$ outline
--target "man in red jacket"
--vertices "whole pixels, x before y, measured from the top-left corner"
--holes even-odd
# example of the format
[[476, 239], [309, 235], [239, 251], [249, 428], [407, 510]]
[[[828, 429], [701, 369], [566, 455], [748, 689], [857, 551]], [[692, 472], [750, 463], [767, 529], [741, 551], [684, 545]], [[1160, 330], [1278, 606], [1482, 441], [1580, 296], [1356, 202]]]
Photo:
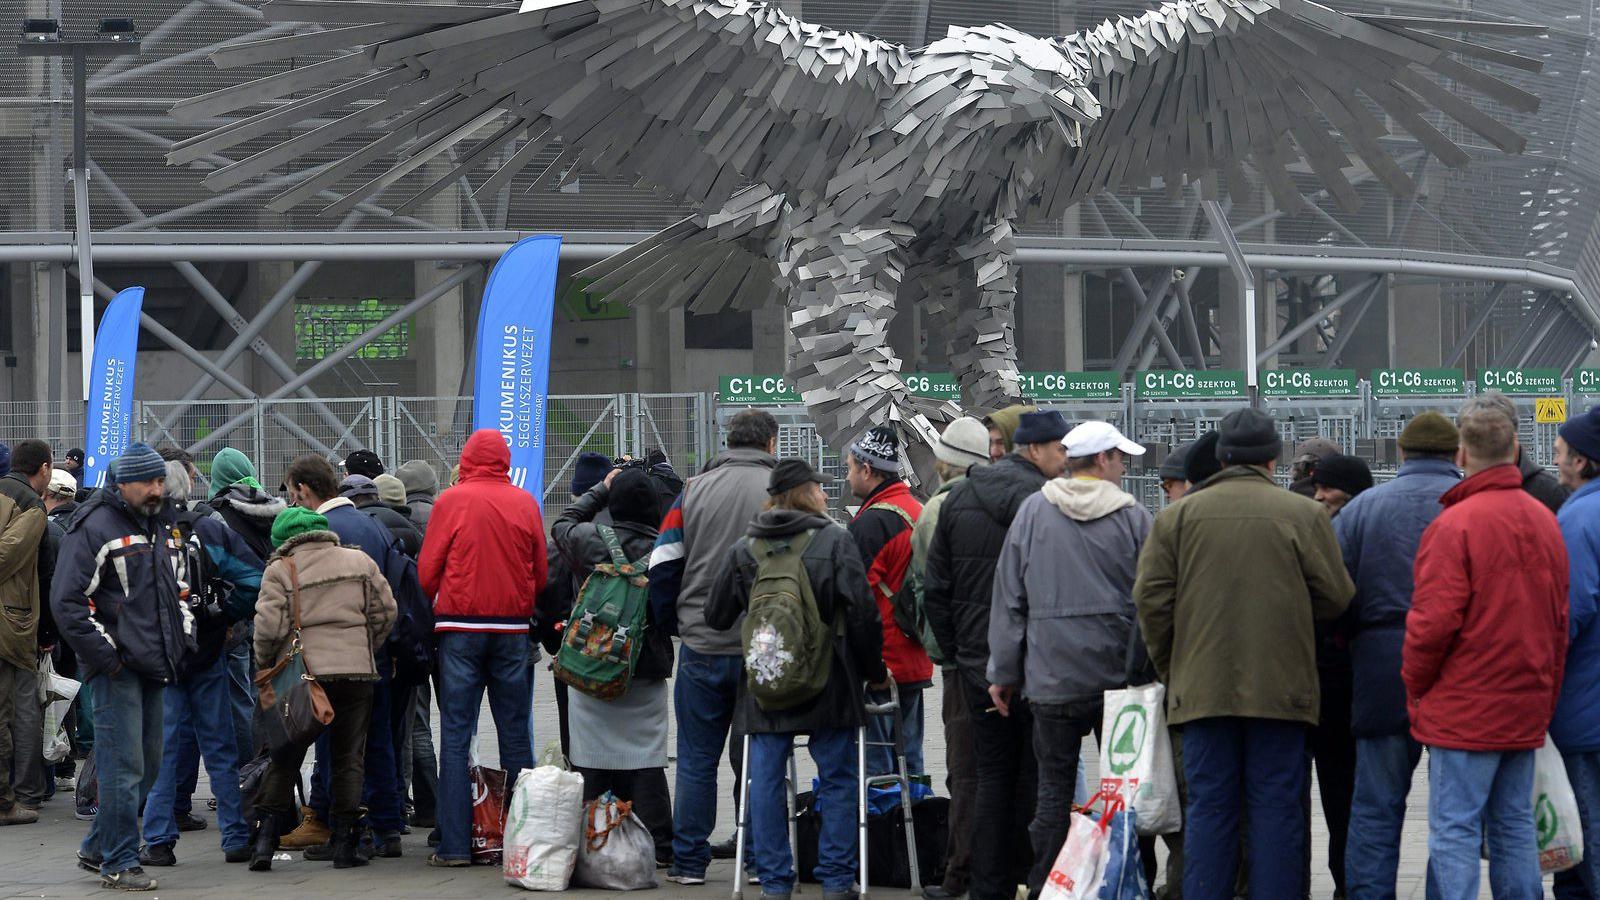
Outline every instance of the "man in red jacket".
[[1462, 413], [1457, 464], [1468, 476], [1439, 499], [1446, 508], [1423, 534], [1415, 563], [1413, 604], [1407, 616], [1402, 665], [1412, 736], [1428, 747], [1430, 776], [1428, 896], [1440, 900], [1477, 898], [1480, 876], [1479, 851], [1486, 831], [1494, 897], [1537, 900], [1542, 893], [1531, 797], [1535, 750], [1543, 744], [1561, 686], [1567, 639], [1568, 560], [1556, 519], [1546, 507], [1522, 491], [1514, 423], [1501, 411], [1481, 406]]
[[[899, 628], [894, 619], [893, 599], [905, 580], [911, 556], [911, 532], [923, 508], [900, 477], [901, 464], [898, 438], [892, 429], [877, 425], [851, 445], [847, 457], [847, 481], [854, 495], [861, 500], [861, 507], [849, 527], [867, 568], [868, 586], [877, 603], [883, 626], [883, 658], [892, 678], [898, 683], [900, 725], [904, 738], [908, 773], [924, 773], [922, 691], [932, 683], [932, 662], [918, 641]], [[898, 770], [889, 747], [870, 747], [867, 762], [870, 775], [892, 774]], [[885, 717], [871, 717], [868, 724], [869, 739], [888, 744], [893, 736]], [[868, 703], [885, 703], [890, 696], [886, 686], [880, 690], [868, 690]]]
[[468, 783], [468, 749], [486, 688], [497, 732], [501, 768], [513, 773], [532, 765], [529, 719], [531, 700], [529, 625], [535, 598], [547, 579], [547, 558], [541, 512], [532, 494], [509, 483], [510, 453], [501, 433], [488, 429], [473, 433], [462, 450], [459, 483], [440, 495], [431, 516], [418, 567], [424, 593], [435, 598], [434, 611], [439, 643], [440, 772], [437, 820], [441, 840], [431, 866], [467, 866], [470, 861], [471, 798]]

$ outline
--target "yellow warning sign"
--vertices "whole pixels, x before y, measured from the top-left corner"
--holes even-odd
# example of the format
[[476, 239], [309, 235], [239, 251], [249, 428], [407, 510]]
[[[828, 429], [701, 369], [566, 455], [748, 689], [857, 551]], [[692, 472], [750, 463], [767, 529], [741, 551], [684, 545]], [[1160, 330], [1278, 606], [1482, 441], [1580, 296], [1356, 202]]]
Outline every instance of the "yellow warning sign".
[[1565, 398], [1537, 398], [1535, 402], [1536, 422], [1540, 424], [1559, 424], [1565, 422], [1567, 418], [1567, 402]]

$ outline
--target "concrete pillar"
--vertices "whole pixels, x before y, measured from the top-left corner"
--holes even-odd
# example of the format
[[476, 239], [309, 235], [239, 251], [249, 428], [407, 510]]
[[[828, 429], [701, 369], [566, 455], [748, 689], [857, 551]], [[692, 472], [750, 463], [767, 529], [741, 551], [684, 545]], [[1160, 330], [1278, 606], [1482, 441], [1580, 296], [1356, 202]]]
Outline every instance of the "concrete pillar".
[[1438, 367], [1442, 358], [1442, 288], [1436, 284], [1410, 284], [1391, 287], [1388, 308], [1388, 356], [1390, 367]]
[[[289, 261], [266, 261], [249, 264], [241, 314], [248, 320], [253, 320], [268, 301], [277, 293], [293, 274], [297, 267], [296, 263]], [[291, 365], [296, 365], [295, 301], [291, 300], [268, 324], [261, 334], [261, 339]], [[252, 351], [246, 349], [245, 354], [248, 361], [247, 384], [260, 395], [267, 394], [283, 382], [279, 375]]]
[[1082, 272], [1066, 271], [1063, 266], [1061, 309], [1062, 336], [1061, 340], [1062, 354], [1062, 370], [1067, 371], [1079, 371], [1085, 368], [1084, 330], [1084, 280]]
[[[1071, 324], [1066, 309], [1066, 291], [1073, 278], [1062, 274], [1063, 266], [1056, 264], [1022, 266], [1019, 285], [1015, 334], [1018, 345], [1019, 368], [1028, 371], [1061, 371], [1075, 368], [1066, 365]], [[1078, 309], [1076, 342], [1081, 367], [1081, 294], [1078, 300]]]

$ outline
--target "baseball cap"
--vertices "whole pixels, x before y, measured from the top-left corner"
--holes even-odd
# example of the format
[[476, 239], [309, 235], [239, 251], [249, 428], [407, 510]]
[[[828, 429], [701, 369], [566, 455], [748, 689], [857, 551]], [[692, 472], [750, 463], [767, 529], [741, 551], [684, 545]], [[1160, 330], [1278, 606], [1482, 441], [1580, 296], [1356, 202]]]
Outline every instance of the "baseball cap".
[[1144, 447], [1128, 439], [1114, 426], [1108, 422], [1100, 421], [1090, 421], [1077, 426], [1067, 433], [1062, 442], [1067, 449], [1067, 455], [1071, 458], [1077, 458], [1091, 456], [1113, 449], [1117, 449], [1128, 455], [1139, 456], [1145, 453]]

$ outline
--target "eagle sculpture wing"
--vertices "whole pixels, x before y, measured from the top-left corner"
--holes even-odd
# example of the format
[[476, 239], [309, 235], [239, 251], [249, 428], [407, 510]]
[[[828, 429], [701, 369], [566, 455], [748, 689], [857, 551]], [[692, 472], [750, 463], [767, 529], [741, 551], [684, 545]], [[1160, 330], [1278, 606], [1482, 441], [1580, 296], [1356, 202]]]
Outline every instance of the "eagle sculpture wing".
[[1303, 204], [1286, 167], [1302, 158], [1330, 194], [1347, 210], [1360, 204], [1355, 190], [1341, 170], [1353, 166], [1348, 149], [1396, 194], [1409, 195], [1416, 187], [1378, 142], [1390, 129], [1375, 107], [1448, 166], [1466, 165], [1469, 154], [1426, 118], [1436, 109], [1506, 153], [1519, 153], [1526, 143], [1521, 136], [1453, 91], [1464, 87], [1510, 110], [1529, 113], [1539, 107], [1537, 96], [1451, 57], [1455, 54], [1530, 72], [1540, 71], [1539, 60], [1432, 32], [1527, 35], [1544, 33], [1541, 27], [1504, 23], [1343, 14], [1308, 0], [1183, 0], [1137, 17], [1122, 17], [1060, 40], [1060, 46], [1086, 75], [1102, 106], [1101, 117], [1084, 131], [1080, 147], [1040, 204], [1049, 215], [1084, 197], [1161, 176], [1172, 190], [1187, 177], [1221, 171], [1236, 197], [1249, 193], [1239, 163], [1247, 159], [1261, 174], [1280, 205], [1294, 212]]
[[[342, 0], [271, 0], [263, 8], [270, 20], [322, 24], [325, 30], [225, 47], [213, 55], [220, 67], [269, 62], [340, 50], [336, 56], [177, 103], [172, 115], [185, 121], [256, 108], [260, 111], [181, 143], [168, 158], [178, 165], [315, 118], [332, 120], [208, 174], [207, 186], [222, 189], [307, 158], [326, 160], [327, 149], [356, 134], [382, 135], [315, 168], [310, 176], [271, 200], [267, 207], [284, 212], [333, 187], [344, 196], [324, 211], [336, 215], [393, 185], [449, 150], [458, 164], [396, 210], [407, 211], [500, 154], [518, 137], [529, 136], [477, 190], [492, 196], [558, 137], [564, 151], [541, 177], [582, 166], [610, 175], [627, 175], [703, 207], [717, 208], [750, 180], [778, 191], [820, 189], [830, 174], [830, 160], [874, 118], [909, 60], [903, 46], [801, 22], [772, 4], [735, 0], [530, 0], [521, 6], [479, 7]], [[381, 160], [392, 164], [374, 176], [369, 168]]]

